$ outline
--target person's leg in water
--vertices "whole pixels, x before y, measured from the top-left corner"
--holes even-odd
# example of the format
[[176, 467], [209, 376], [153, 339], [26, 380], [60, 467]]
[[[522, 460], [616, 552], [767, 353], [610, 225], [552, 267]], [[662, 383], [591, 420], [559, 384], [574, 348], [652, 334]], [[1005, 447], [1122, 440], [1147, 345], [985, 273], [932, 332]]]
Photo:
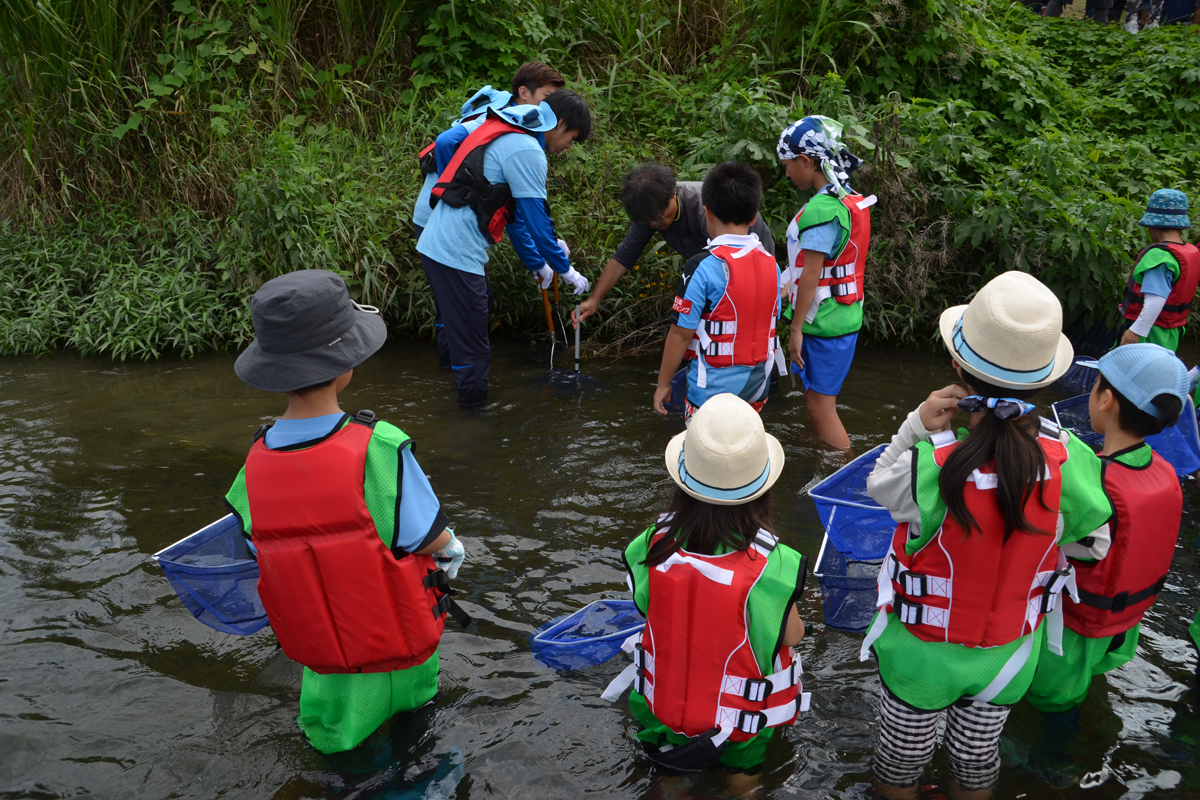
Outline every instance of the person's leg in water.
[[949, 708], [945, 738], [949, 769], [953, 779], [949, 792], [952, 800], [986, 800], [993, 796], [1000, 769], [999, 740], [1010, 711], [1010, 707], [993, 705], [964, 699]]
[[1061, 17], [1064, 5], [1067, 4], [1059, 0], [1050, 0], [1046, 5], [1046, 12], [1045, 16], [1050, 17]]
[[904, 703], [882, 685], [876, 750], [873, 769], [875, 786], [880, 796], [889, 800], [918, 800], [918, 782], [925, 767], [933, 757], [940, 711], [917, 710]]
[[849, 450], [851, 444], [843, 424], [838, 416], [836, 401], [852, 364], [858, 336], [857, 332], [843, 336], [828, 338], [805, 335], [801, 344], [802, 365], [793, 365], [793, 371], [798, 372], [804, 387], [807, 412], [815, 433], [822, 441], [839, 450]]
[[1091, 19], [1095, 22], [1102, 25], [1106, 25], [1107, 23], [1113, 0], [1094, 0], [1093, 9]]

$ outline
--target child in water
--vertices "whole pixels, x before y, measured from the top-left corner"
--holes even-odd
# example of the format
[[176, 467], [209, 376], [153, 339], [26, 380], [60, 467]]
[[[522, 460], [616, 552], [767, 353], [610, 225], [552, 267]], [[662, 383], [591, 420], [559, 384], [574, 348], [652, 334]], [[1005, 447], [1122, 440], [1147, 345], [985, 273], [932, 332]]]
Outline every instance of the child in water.
[[841, 145], [842, 124], [824, 116], [803, 117], [783, 131], [776, 152], [790, 181], [801, 191], [816, 189], [816, 193], [794, 218], [786, 231], [787, 261], [781, 285], [788, 293], [792, 305], [786, 314], [791, 320], [789, 348], [792, 370], [801, 376], [809, 419], [817, 436], [829, 445], [845, 450], [851, 443], [837, 412], [836, 399], [850, 370], [863, 317], [865, 264], [870, 240], [870, 207], [877, 199], [873, 196], [864, 198], [849, 187], [850, 176], [862, 163]]
[[304, 270], [272, 279], [250, 301], [256, 337], [234, 367], [242, 381], [262, 391], [288, 393], [288, 409], [275, 424], [261, 427], [225, 500], [256, 547], [260, 574], [258, 590], [273, 630], [286, 656], [304, 665], [298, 723], [314, 747], [327, 754], [352, 749], [396, 713], [417, 708], [433, 698], [438, 688], [438, 647], [448, 611], [464, 624], [470, 620], [452, 600], [446, 578], [455, 578], [465, 555], [412, 451], [412, 440], [398, 428], [376, 419], [372, 411], [344, 414], [337, 400], [356, 368], [383, 345], [387, 330], [376, 309], [351, 302], [342, 278], [324, 270]]
[[1161, 189], [1151, 195], [1146, 212], [1137, 224], [1147, 228], [1152, 244], [1143, 249], [1131, 273], [1119, 310], [1125, 319], [1124, 330], [1118, 343], [1122, 345], [1143, 342], [1158, 344], [1173, 352], [1177, 349], [1186, 325], [1200, 277], [1200, 248], [1184, 242], [1181, 231], [1190, 227], [1187, 196], [1179, 190]]
[[701, 405], [716, 394], [733, 393], [760, 411], [767, 400], [772, 367], [784, 368], [783, 355], [777, 351], [776, 325], [779, 312], [779, 267], [750, 228], [757, 219], [761, 197], [761, 179], [752, 167], [740, 162], [723, 162], [712, 169], [703, 182], [701, 194], [710, 239], [706, 248], [688, 260], [682, 271], [673, 305], [653, 405], [658, 414], [668, 414], [665, 403], [672, 401], [672, 378], [681, 361], [688, 356], [685, 420], [689, 420]]
[[[1061, 306], [1052, 292], [1029, 274], [1013, 271], [989, 281], [968, 305], [947, 309], [940, 318], [941, 336], [967, 389], [952, 385], [935, 391], [907, 418], [868, 478], [868, 493], [900, 523], [880, 574], [878, 612], [861, 650], [863, 661], [873, 646], [880, 669], [881, 705], [874, 771], [878, 795], [888, 798], [917, 798], [920, 774], [933, 755], [940, 714], [947, 711], [945, 742], [952, 779], [951, 798], [990, 798], [1000, 771], [998, 741], [1010, 709], [1029, 689], [1049, 626], [1040, 624], [1046, 614], [1057, 614], [1061, 638], [1060, 592], [1071, 583], [1071, 573], [1057, 545], [1089, 538], [1093, 558], [1107, 551], [1110, 508], [1100, 483], [1100, 461], [1085, 444], [1038, 415], [1030, 401], [1071, 367], [1073, 348], [1061, 332]], [[970, 430], [952, 431], [951, 422], [960, 411], [970, 412]]]
[[734, 773], [730, 787], [739, 793], [751, 787], [776, 726], [790, 725], [808, 703], [800, 684], [800, 660], [791, 648], [802, 640], [805, 630], [796, 605], [804, 584], [806, 560], [773, 535], [771, 519], [771, 488], [781, 473], [785, 457], [779, 441], [765, 432], [759, 415], [744, 401], [729, 393], [713, 396], [696, 412], [687, 431], [673, 438], [665, 451], [666, 468], [678, 487], [665, 515], [628, 545], [624, 558], [635, 602], [648, 621], [637, 643], [626, 642], [635, 662], [610, 685], [603, 697], [613, 701], [631, 684], [630, 710], [643, 728], [637, 737], [648, 746], [652, 760], [669, 770], [693, 772], [721, 762]]
[[1066, 712], [1083, 703], [1093, 677], [1121, 666], [1135, 656], [1142, 617], [1153, 603], [1167, 576], [1177, 542], [1182, 510], [1182, 490], [1173, 468], [1144, 441], [1144, 437], [1156, 434], [1177, 422], [1191, 384], [1185, 365], [1166, 348], [1147, 343], [1118, 347], [1098, 360], [1099, 376], [1088, 400], [1092, 429], [1104, 436], [1102, 482], [1115, 510], [1108, 553], [1100, 560], [1079, 543], [1062, 546], [1075, 569], [1079, 601], [1064, 604], [1063, 654], [1056, 655], [1043, 651], [1029, 694], [1030, 703], [1044, 712]]

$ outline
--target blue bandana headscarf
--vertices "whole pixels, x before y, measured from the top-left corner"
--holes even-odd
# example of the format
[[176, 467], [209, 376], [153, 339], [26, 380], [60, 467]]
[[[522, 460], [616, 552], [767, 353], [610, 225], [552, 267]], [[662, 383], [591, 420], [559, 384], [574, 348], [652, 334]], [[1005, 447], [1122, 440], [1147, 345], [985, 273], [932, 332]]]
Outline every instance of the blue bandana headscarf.
[[804, 155], [814, 158], [821, 166], [823, 174], [836, 191], [839, 198], [849, 195], [849, 175], [857, 170], [863, 162], [841, 146], [842, 124], [825, 116], [811, 115], [792, 123], [781, 135], [777, 147], [777, 154], [780, 160], [788, 160]]

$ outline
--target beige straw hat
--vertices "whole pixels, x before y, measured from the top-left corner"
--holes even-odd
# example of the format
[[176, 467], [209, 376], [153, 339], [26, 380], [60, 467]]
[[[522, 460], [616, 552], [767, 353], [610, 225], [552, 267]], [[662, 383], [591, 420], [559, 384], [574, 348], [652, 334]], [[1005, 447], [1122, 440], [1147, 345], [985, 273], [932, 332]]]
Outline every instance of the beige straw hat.
[[672, 478], [688, 494], [703, 501], [719, 505], [736, 505], [748, 502], [764, 494], [777, 480], [784, 464], [784, 452], [778, 439], [766, 433], [759, 414], [745, 401], [730, 393], [722, 393], [709, 398], [692, 417], [688, 429], [671, 439], [665, 451], [666, 466]]
[[1062, 308], [1054, 293], [1030, 274], [1011, 270], [988, 282], [968, 304], [947, 309], [940, 317], [939, 326], [944, 344], [965, 372], [1002, 388], [1029, 389], [1047, 386], [1063, 375], [1072, 365], [1073, 347], [1062, 333]]

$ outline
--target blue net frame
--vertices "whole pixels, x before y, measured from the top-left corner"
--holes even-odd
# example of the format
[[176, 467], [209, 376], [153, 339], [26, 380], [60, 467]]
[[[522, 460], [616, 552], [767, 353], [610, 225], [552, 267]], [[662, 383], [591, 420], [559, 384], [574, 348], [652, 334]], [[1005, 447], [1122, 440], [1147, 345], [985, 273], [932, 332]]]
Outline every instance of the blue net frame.
[[[1146, 442], [1161, 456], [1170, 463], [1181, 481], [1200, 470], [1200, 433], [1198, 429], [1196, 411], [1192, 401], [1188, 398], [1176, 424], [1155, 435], [1146, 438]], [[1061, 427], [1071, 430], [1081, 440], [1097, 449], [1103, 445], [1103, 437], [1092, 431], [1088, 406], [1089, 395], [1084, 394], [1053, 404], [1055, 419]]]
[[889, 512], [868, 496], [865, 481], [887, 445], [881, 445], [860, 456], [808, 491], [816, 506], [819, 517], [834, 548], [848, 559], [867, 562], [881, 560], [889, 550], [896, 525]]
[[556, 618], [540, 626], [530, 638], [530, 645], [536, 660], [548, 667], [561, 671], [578, 669], [603, 663], [617, 655], [626, 639], [644, 628], [646, 621], [632, 600], [604, 599], [594, 602], [571, 614]]
[[153, 559], [163, 571], [173, 589], [194, 617], [204, 624], [219, 631], [237, 635], [250, 635], [260, 630], [269, 623], [257, 590], [259, 568], [237, 518], [230, 514], [154, 555]]

